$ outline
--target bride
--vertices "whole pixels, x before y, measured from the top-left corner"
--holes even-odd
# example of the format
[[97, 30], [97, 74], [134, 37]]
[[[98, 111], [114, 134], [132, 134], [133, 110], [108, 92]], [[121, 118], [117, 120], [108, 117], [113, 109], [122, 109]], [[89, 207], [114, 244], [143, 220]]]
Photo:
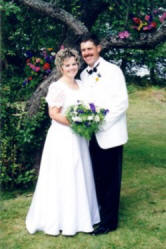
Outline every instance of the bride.
[[61, 77], [57, 82], [53, 82], [50, 86], [46, 98], [49, 108], [49, 114], [52, 120], [51, 125], [48, 131], [42, 155], [40, 170], [36, 187], [31, 204], [26, 219], [26, 226], [28, 231], [32, 234], [38, 231], [42, 231], [46, 234], [53, 235], [57, 235], [61, 234], [68, 236], [74, 235], [78, 232], [84, 232], [88, 233], [93, 231], [93, 225], [99, 223], [100, 219], [99, 214], [94, 183], [88, 147], [88, 141], [73, 132], [68, 121], [65, 116], [65, 111], [69, 106], [77, 103], [77, 101], [83, 98], [80, 81], [76, 80], [75, 79], [79, 66], [79, 57], [77, 51], [68, 48], [59, 50], [56, 57], [56, 64], [57, 70], [61, 73]]

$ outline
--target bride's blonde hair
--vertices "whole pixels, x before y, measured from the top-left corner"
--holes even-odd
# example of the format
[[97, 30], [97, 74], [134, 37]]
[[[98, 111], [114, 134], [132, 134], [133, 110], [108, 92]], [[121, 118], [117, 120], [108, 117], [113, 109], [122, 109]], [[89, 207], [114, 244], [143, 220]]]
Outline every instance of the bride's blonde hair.
[[58, 72], [61, 73], [62, 66], [64, 62], [65, 59], [72, 57], [74, 57], [79, 67], [80, 65], [80, 57], [78, 52], [74, 49], [68, 48], [64, 48], [66, 49], [62, 49], [57, 52], [55, 60], [55, 64]]

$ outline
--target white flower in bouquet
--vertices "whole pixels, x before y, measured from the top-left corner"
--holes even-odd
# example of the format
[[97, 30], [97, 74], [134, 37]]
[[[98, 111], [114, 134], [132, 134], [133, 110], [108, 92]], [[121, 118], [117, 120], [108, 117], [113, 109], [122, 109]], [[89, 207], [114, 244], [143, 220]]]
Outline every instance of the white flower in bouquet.
[[100, 117], [98, 116], [99, 115], [95, 116], [95, 122], [99, 122], [100, 121]]
[[81, 118], [76, 116], [75, 118], [73, 115], [72, 120], [75, 122], [82, 122], [82, 119]]
[[99, 113], [100, 112], [100, 108], [98, 107], [96, 107], [96, 112]]
[[88, 118], [86, 118], [90, 121], [93, 120], [93, 116], [88, 116]]

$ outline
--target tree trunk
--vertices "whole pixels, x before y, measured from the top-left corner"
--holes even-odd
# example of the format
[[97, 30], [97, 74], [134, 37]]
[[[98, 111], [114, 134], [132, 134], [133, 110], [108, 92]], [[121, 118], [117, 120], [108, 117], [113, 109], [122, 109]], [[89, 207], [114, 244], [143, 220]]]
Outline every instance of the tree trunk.
[[58, 78], [58, 73], [57, 75], [55, 68], [50, 75], [49, 75], [47, 79], [46, 79], [38, 86], [36, 90], [28, 101], [27, 100], [26, 108], [25, 108], [27, 112], [29, 117], [32, 117], [35, 113], [36, 115], [38, 108], [39, 110], [40, 102], [42, 97], [46, 96], [47, 91], [49, 86], [51, 82], [56, 81]]

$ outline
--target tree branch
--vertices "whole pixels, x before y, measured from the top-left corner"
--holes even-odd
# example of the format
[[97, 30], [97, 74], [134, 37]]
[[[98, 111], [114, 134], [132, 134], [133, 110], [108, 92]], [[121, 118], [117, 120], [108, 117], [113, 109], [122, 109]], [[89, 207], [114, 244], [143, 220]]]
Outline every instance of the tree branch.
[[78, 20], [74, 18], [71, 14], [61, 8], [56, 7], [56, 3], [54, 0], [54, 4], [42, 1], [43, 0], [17, 0], [20, 2], [25, 5], [30, 7], [41, 13], [43, 13], [46, 15], [59, 20], [70, 28], [72, 29], [76, 36], [77, 35], [81, 35], [84, 33], [88, 32], [88, 30], [84, 24]]

